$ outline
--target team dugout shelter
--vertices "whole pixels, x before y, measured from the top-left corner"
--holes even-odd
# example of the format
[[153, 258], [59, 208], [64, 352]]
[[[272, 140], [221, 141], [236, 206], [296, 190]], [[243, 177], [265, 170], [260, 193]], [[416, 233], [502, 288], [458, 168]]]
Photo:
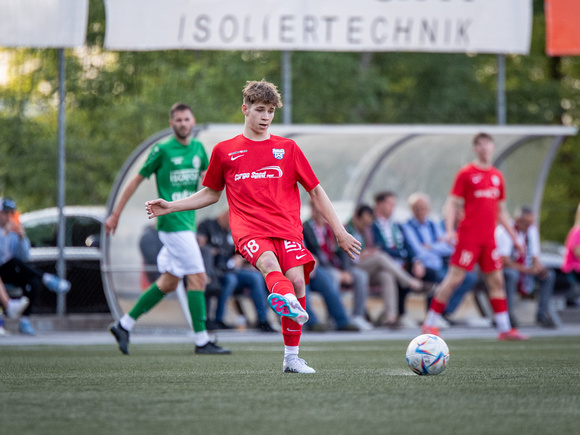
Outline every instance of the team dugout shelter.
[[[387, 190], [395, 192], [399, 199], [395, 215], [396, 220], [404, 221], [411, 215], [406, 200], [413, 192], [424, 192], [431, 197], [431, 214], [437, 218], [442, 218], [442, 208], [458, 168], [473, 160], [472, 139], [478, 132], [486, 132], [494, 137], [496, 147], [494, 164], [504, 173], [506, 182], [507, 208], [512, 213], [518, 206], [529, 205], [539, 215], [545, 183], [556, 154], [566, 137], [577, 134], [577, 128], [560, 126], [500, 126], [478, 125], [451, 126], [411, 125], [287, 125], [275, 124], [270, 127], [271, 134], [292, 138], [304, 152], [343, 222], [347, 223], [358, 203], [372, 204], [376, 192]], [[145, 201], [158, 198], [154, 177], [144, 181], [127, 204], [115, 235], [111, 237], [102, 236], [102, 273], [106, 296], [113, 316], [117, 318], [130, 309], [143, 290], [148, 286], [147, 272], [156, 272], [156, 265], [147, 263], [140, 249], [140, 239], [148, 227], [156, 222], [147, 218], [144, 207]], [[190, 322], [184, 288], [180, 287], [177, 291], [169, 295], [154, 309], [139, 319], [138, 327], [150, 329], [187, 329]], [[127, 182], [138, 173], [153, 146], [172, 134], [172, 129], [166, 129], [152, 136], [140, 144], [124, 164], [118, 175], [108, 201], [108, 213], [112, 210]], [[209, 124], [195, 129], [194, 134], [204, 145], [209, 156], [214, 145], [241, 133], [242, 125]], [[197, 222], [213, 217], [227, 207], [225, 191], [219, 202], [197, 212]], [[302, 218], [306, 219], [310, 214], [309, 194], [301, 188]]]

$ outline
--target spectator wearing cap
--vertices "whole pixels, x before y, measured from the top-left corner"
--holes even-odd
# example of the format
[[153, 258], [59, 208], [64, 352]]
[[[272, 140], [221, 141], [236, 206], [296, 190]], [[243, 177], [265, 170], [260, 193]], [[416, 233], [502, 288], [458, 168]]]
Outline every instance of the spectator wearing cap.
[[30, 242], [26, 236], [24, 229], [17, 219], [16, 204], [12, 199], [5, 198], [0, 201], [0, 278], [3, 283], [22, 288], [31, 302], [23, 312], [19, 324], [19, 329], [22, 334], [34, 335], [35, 331], [29, 319], [31, 308], [37, 295], [45, 288], [56, 293], [67, 293], [70, 289], [70, 282], [59, 278], [53, 274], [45, 273], [27, 264]]
[[11, 256], [26, 262], [29, 258], [30, 252], [30, 241], [27, 236], [24, 227], [20, 224], [19, 217], [15, 201], [11, 199], [6, 198], [1, 201], [0, 206], [1, 210], [8, 214], [8, 222], [4, 228], [8, 242], [8, 250]]

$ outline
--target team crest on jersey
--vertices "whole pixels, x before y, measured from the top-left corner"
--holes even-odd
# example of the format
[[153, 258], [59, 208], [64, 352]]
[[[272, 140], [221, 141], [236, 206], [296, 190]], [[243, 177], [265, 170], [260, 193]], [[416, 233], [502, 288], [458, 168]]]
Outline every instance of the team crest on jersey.
[[193, 168], [198, 169], [200, 168], [201, 164], [201, 160], [199, 156], [197, 155], [195, 155], [192, 160], [192, 164]]
[[499, 186], [500, 184], [500, 180], [498, 176], [496, 175], [492, 175], [491, 180], [494, 186]]
[[272, 149], [273, 154], [276, 159], [280, 160], [284, 157], [285, 151], [284, 149], [274, 149], [276, 148]]

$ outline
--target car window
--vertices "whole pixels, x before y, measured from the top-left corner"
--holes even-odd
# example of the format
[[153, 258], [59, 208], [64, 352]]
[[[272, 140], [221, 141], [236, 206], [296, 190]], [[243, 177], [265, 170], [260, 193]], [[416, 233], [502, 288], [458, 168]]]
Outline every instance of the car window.
[[[82, 216], [70, 216], [66, 218], [66, 235], [65, 246], [70, 247], [98, 247], [101, 229], [101, 224], [99, 220], [90, 217]], [[56, 247], [57, 243], [57, 216], [28, 221], [25, 225], [26, 233], [31, 243], [31, 247]]]
[[25, 225], [26, 234], [30, 240], [32, 247], [52, 247], [56, 246], [56, 238], [57, 230], [56, 217], [50, 217], [28, 222]]
[[[91, 217], [79, 216], [75, 216], [73, 217], [68, 217], [67, 222], [67, 234], [71, 235], [67, 238], [67, 246], [80, 247], [95, 246], [95, 241], [99, 238], [101, 230], [101, 222]], [[69, 239], [71, 243], [68, 243]]]

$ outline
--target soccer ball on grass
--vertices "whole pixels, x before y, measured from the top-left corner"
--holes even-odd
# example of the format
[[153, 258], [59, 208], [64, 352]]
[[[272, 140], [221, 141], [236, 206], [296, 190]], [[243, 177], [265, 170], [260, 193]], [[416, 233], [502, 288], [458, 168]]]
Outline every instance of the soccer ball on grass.
[[419, 375], [437, 375], [444, 371], [449, 361], [449, 350], [447, 345], [443, 339], [435, 335], [427, 334], [423, 334], [413, 339], [408, 346], [406, 353], [406, 359], [410, 369], [415, 373]]

